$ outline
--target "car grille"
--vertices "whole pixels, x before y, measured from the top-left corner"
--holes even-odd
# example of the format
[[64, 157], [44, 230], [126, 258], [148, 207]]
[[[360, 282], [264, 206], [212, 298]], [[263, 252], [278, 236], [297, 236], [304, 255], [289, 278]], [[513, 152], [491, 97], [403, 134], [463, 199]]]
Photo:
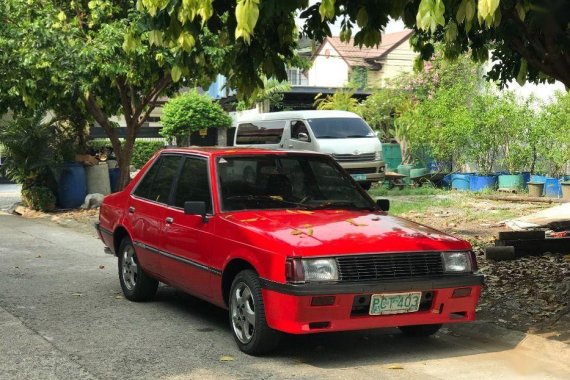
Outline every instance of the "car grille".
[[347, 256], [337, 257], [340, 281], [359, 281], [378, 280], [407, 279], [431, 276], [444, 274], [442, 258], [440, 253], [401, 253], [397, 254], [382, 254]]
[[375, 153], [366, 153], [362, 154], [357, 154], [359, 155], [351, 154], [334, 154], [332, 155], [334, 159], [340, 162], [355, 162], [374, 161], [375, 159]]
[[350, 174], [364, 174], [375, 173], [377, 172], [377, 168], [350, 168], [348, 169], [344, 169]]

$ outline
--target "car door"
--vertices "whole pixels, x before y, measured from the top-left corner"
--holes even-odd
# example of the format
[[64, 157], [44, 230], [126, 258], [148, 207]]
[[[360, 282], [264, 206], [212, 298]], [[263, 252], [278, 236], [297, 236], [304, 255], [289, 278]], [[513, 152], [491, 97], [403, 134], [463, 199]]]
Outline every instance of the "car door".
[[[190, 293], [203, 298], [212, 298], [212, 291], [213, 271], [210, 266], [212, 250], [210, 248], [214, 246], [216, 218], [212, 217], [212, 201], [208, 167], [208, 160], [202, 157], [194, 156], [186, 156], [174, 188], [173, 199], [167, 211], [163, 233], [164, 249], [168, 256], [163, 258], [163, 268], [168, 271], [174, 285]], [[206, 209], [209, 216], [184, 214], [184, 205], [185, 201], [201, 201], [206, 203]]]
[[131, 228], [131, 237], [136, 248], [138, 260], [144, 269], [156, 277], [163, 277], [160, 254], [162, 243], [161, 237], [164, 224], [167, 205], [172, 189], [172, 185], [182, 160], [182, 155], [162, 155], [155, 162], [132, 192], [129, 199], [127, 220]]
[[296, 150], [314, 150], [314, 145], [311, 136], [307, 127], [304, 121], [300, 120], [292, 120], [290, 123], [290, 138], [288, 142], [288, 148]]

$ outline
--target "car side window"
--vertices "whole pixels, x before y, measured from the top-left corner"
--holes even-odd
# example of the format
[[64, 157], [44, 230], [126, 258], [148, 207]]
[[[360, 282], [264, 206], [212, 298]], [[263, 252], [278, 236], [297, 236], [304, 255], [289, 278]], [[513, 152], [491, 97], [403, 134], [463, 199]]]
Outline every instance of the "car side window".
[[183, 208], [186, 201], [202, 201], [206, 203], [206, 211], [211, 213], [212, 209], [210, 186], [206, 159], [187, 157], [184, 162], [176, 188], [173, 206]]
[[162, 203], [167, 203], [171, 192], [174, 179], [178, 171], [182, 156], [162, 156], [157, 163], [154, 164], [135, 191], [134, 195], [154, 201]]
[[[291, 124], [291, 138], [294, 139], [299, 139], [299, 133], [305, 133], [309, 137], [309, 133], [307, 128], [304, 122], [302, 121], [292, 121]], [[310, 137], [309, 140], [310, 142]]]

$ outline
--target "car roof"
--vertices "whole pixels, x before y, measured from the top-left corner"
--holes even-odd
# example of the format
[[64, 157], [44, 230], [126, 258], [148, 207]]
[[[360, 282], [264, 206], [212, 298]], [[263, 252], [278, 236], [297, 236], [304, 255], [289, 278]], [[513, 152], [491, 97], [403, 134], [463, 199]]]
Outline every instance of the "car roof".
[[256, 155], [279, 154], [279, 155], [298, 154], [314, 155], [321, 156], [326, 155], [321, 153], [301, 150], [287, 150], [271, 149], [259, 148], [237, 147], [202, 147], [192, 146], [190, 147], [170, 147], [161, 151], [161, 153], [171, 153], [190, 154], [194, 154], [211, 157], [224, 156]]
[[271, 121], [295, 119], [308, 119], [331, 118], [361, 118], [357, 114], [345, 111], [329, 110], [307, 110], [303, 111], [287, 111], [264, 113], [252, 115], [248, 115], [243, 117], [238, 117], [237, 123], [240, 123], [254, 121]]

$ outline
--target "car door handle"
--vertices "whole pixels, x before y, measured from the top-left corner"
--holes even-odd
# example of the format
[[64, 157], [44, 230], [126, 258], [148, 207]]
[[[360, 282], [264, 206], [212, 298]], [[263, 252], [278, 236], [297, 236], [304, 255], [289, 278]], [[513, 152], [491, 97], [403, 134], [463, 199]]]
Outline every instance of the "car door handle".
[[129, 213], [133, 214], [135, 211], [135, 207], [131, 206], [130, 206], [128, 210]]
[[166, 223], [168, 224], [172, 224], [174, 220], [173, 219], [172, 217], [167, 217], [165, 220]]

